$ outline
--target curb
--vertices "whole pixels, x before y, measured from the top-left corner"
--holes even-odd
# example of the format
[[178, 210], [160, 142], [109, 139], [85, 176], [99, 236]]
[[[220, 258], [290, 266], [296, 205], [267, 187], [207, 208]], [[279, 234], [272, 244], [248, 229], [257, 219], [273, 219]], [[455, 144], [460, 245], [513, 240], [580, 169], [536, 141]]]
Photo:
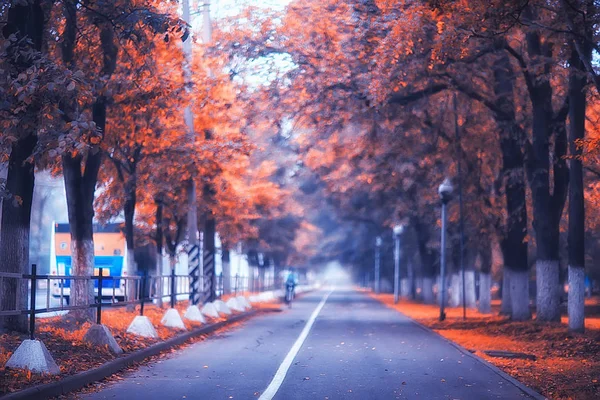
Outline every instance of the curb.
[[53, 382], [32, 387], [8, 394], [0, 396], [0, 400], [35, 400], [46, 399], [66, 394], [80, 389], [91, 383], [101, 380], [135, 363], [157, 354], [172, 347], [185, 343], [189, 339], [205, 334], [210, 333], [220, 328], [230, 324], [250, 317], [258, 313], [260, 310], [252, 310], [247, 312], [235, 315], [228, 319], [193, 330], [122, 357], [115, 359], [104, 364], [99, 367], [68, 376], [59, 381]]
[[399, 313], [406, 318], [412, 323], [425, 331], [433, 334], [455, 348], [463, 354], [477, 361], [501, 377], [515, 386], [525, 394], [530, 397], [536, 400], [549, 400], [549, 399], [524, 384], [487, 361], [475, 355], [463, 347], [431, 329], [423, 325], [417, 321], [409, 317], [397, 309], [389, 307], [378, 299], [373, 298], [383, 305]]

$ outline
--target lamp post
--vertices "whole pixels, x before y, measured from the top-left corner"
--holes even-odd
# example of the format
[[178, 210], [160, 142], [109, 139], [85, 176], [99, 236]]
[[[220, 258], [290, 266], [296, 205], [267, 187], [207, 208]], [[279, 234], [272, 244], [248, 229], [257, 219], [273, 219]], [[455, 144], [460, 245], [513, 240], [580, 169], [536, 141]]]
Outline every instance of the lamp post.
[[441, 242], [441, 251], [440, 290], [440, 313], [439, 320], [441, 321], [445, 320], [446, 315], [444, 310], [445, 306], [445, 300], [446, 284], [445, 280], [446, 264], [446, 234], [447, 204], [451, 199], [453, 190], [453, 186], [447, 177], [438, 188], [438, 193], [440, 197], [442, 205], [442, 213], [441, 217], [442, 221]]
[[375, 253], [375, 293], [378, 294], [380, 293], [380, 249], [382, 242], [381, 236], [377, 236], [375, 244], [376, 244]]
[[398, 303], [399, 297], [400, 273], [400, 237], [404, 229], [404, 226], [399, 224], [399, 225], [394, 226], [393, 231], [395, 243], [394, 260], [395, 265], [394, 274], [394, 304]]

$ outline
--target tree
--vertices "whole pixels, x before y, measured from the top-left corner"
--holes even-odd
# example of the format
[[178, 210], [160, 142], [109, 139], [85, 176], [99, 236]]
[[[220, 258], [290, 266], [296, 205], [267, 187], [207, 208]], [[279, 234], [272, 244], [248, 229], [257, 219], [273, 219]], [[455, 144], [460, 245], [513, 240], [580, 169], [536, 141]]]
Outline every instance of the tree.
[[[6, 12], [7, 19], [2, 31], [3, 38], [2, 51], [0, 69], [7, 69], [1, 92], [17, 104], [9, 104], [9, 109], [0, 110], [2, 117], [7, 116], [6, 111], [12, 111], [10, 118], [4, 119], [4, 144], [9, 155], [7, 176], [4, 188], [9, 194], [11, 198], [2, 202], [2, 215], [0, 256], [3, 261], [3, 272], [27, 273], [29, 269], [29, 235], [34, 182], [34, 166], [31, 158], [38, 141], [36, 130], [39, 102], [32, 94], [38, 89], [35, 81], [39, 73], [37, 69], [43, 61], [41, 54], [44, 32], [44, 14], [39, 0], [31, 3], [12, 3]], [[27, 300], [27, 285], [15, 279], [4, 279], [2, 287], [0, 287], [2, 310], [17, 310], [26, 308]], [[26, 316], [0, 318], [0, 327], [24, 332], [28, 329]], [[10, 105], [18, 106], [11, 110]]]
[[[101, 181], [104, 187], [98, 200], [100, 211], [99, 220], [104, 221], [113, 218], [123, 212], [124, 218], [124, 231], [128, 252], [127, 273], [130, 277], [138, 274], [134, 258], [135, 242], [135, 233], [134, 224], [138, 192], [140, 179], [152, 174], [157, 162], [164, 160], [162, 152], [171, 157], [189, 157], [191, 153], [184, 143], [185, 130], [181, 116], [184, 87], [181, 75], [173, 77], [173, 71], [182, 71], [183, 58], [177, 44], [172, 41], [165, 42], [163, 34], [157, 37], [150, 33], [145, 39], [123, 45], [121, 52], [122, 61], [117, 67], [111, 84], [113, 113], [108, 117], [109, 128], [101, 146], [102, 150], [106, 157], [103, 167]], [[128, 298], [135, 298], [135, 286], [130, 284]]]
[[[102, 160], [101, 143], [106, 134], [107, 110], [112, 100], [110, 89], [111, 79], [116, 70], [119, 53], [118, 40], [143, 41], [148, 33], [151, 36], [156, 33], [175, 36], [183, 31], [178, 20], [158, 11], [153, 3], [124, 0], [112, 4], [100, 3], [79, 3], [75, 0], [64, 0], [62, 9], [64, 18], [61, 41], [61, 60], [68, 69], [75, 70], [79, 62], [85, 64], [88, 75], [94, 79], [95, 85], [93, 104], [81, 104], [71, 101], [62, 101], [61, 107], [66, 123], [72, 126], [79, 125], [72, 115], [75, 110], [82, 107], [90, 107], [93, 121], [91, 134], [83, 137], [78, 146], [70, 146], [62, 152], [62, 170], [66, 187], [72, 250], [72, 267], [75, 275], [92, 275], [94, 260], [93, 237], [94, 195]], [[93, 296], [93, 288], [87, 281], [81, 280], [74, 283], [71, 297], [76, 305], [89, 303]], [[78, 315], [83, 318], [91, 315]], [[86, 41], [81, 40], [85, 35]]]
[[[568, 302], [569, 329], [575, 331], [584, 331], [585, 263], [585, 214], [583, 168], [581, 157], [582, 153], [581, 143], [585, 137], [586, 104], [587, 100], [586, 85], [588, 81], [586, 72], [591, 72], [596, 84], [598, 83], [593, 71], [588, 69], [591, 63], [593, 34], [592, 21], [594, 16], [597, 12], [594, 3], [590, 1], [573, 2], [564, 2], [568, 28], [572, 30], [576, 29], [575, 36], [570, 43], [571, 53], [569, 72], [569, 126], [570, 166], [568, 248], [568, 281], [569, 285]], [[578, 20], [577, 26], [573, 23]]]

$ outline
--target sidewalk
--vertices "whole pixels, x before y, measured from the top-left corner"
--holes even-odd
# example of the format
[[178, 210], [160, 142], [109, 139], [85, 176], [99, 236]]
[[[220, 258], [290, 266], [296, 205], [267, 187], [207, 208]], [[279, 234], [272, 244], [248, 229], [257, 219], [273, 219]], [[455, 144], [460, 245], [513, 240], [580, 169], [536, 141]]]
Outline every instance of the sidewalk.
[[[125, 354], [118, 357], [106, 349], [89, 345], [83, 342], [83, 337], [92, 324], [88, 322], [81, 324], [58, 317], [37, 319], [35, 337], [43, 342], [60, 368], [61, 373], [57, 375], [46, 375], [34, 374], [26, 370], [5, 368], [6, 361], [23, 340], [30, 337], [25, 334], [8, 333], [0, 335], [0, 396], [30, 387], [61, 381], [71, 376], [96, 369], [113, 361], [148, 349], [154, 346], [175, 340], [185, 334], [186, 331], [161, 326], [161, 320], [166, 310], [147, 304], [144, 309], [144, 315], [148, 317], [160, 337], [156, 339], [137, 336], [126, 332], [129, 325], [135, 316], [139, 314], [139, 307], [133, 312], [128, 312], [123, 308], [104, 310], [102, 316], [102, 323], [108, 327]], [[187, 332], [193, 332], [205, 327], [217, 324], [218, 329], [236, 324], [236, 316], [248, 314], [235, 312], [231, 316], [209, 319], [206, 324], [183, 319]], [[187, 302], [178, 302], [175, 307], [182, 316], [187, 308]], [[254, 313], [272, 304], [253, 304]], [[198, 339], [203, 339], [206, 335]]]

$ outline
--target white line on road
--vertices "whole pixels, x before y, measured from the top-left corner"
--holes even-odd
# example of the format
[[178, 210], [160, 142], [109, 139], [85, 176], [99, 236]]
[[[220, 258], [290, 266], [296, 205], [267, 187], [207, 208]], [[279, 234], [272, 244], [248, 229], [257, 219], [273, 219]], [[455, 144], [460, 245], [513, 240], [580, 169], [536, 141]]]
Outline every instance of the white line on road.
[[271, 382], [267, 388], [259, 398], [259, 400], [271, 400], [275, 395], [281, 386], [292, 363], [307, 337], [311, 328], [330, 295], [333, 291], [333, 289], [326, 294], [311, 315], [304, 328], [281, 364]]

